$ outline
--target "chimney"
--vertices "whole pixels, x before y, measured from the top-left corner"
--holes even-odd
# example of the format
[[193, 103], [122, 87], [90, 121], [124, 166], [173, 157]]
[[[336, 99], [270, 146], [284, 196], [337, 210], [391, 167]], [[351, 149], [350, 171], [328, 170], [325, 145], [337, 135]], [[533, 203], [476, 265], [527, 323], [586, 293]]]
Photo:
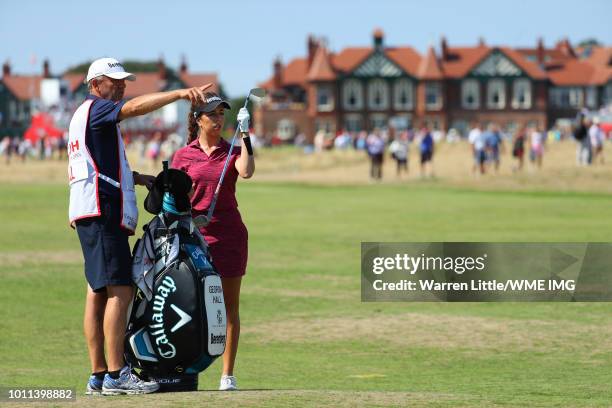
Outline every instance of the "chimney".
[[50, 67], [49, 60], [47, 59], [45, 59], [43, 63], [43, 78], [50, 78]]
[[163, 80], [167, 79], [167, 72], [166, 67], [164, 62], [163, 57], [160, 57], [157, 64], [158, 70], [159, 78]]
[[374, 48], [378, 49], [382, 49], [383, 47], [384, 41], [384, 33], [381, 28], [376, 28], [373, 33], [373, 38]]
[[486, 43], [485, 42], [484, 37], [480, 36], [482, 37], [479, 37], [478, 44], [479, 47], [486, 47]]
[[442, 58], [443, 60], [447, 60], [449, 55], [448, 48], [447, 40], [446, 39], [444, 36], [442, 36], [441, 41], [441, 50]]
[[180, 73], [181, 74], [186, 74], [187, 72], [188, 66], [187, 68], [187, 63], [185, 55], [182, 55], [181, 60], [180, 69], [179, 67]]
[[3, 78], [4, 77], [10, 76], [11, 72], [11, 67], [9, 62], [7, 59], [3, 65], [2, 70], [3, 74]]
[[282, 63], [280, 57], [277, 57], [274, 62], [273, 68], [274, 72], [273, 81], [274, 89], [281, 89], [282, 87]]
[[563, 54], [568, 57], [573, 57], [575, 59], [576, 55], [570, 43], [568, 38], [566, 38], [561, 41], [560, 45], [560, 49]]
[[308, 62], [308, 69], [311, 65], [315, 55], [318, 48], [318, 42], [314, 36], [309, 34], [307, 42]]
[[539, 65], [543, 65], [545, 61], [545, 50], [544, 46], [543, 39], [540, 37], [537, 42], [536, 55], [536, 59]]

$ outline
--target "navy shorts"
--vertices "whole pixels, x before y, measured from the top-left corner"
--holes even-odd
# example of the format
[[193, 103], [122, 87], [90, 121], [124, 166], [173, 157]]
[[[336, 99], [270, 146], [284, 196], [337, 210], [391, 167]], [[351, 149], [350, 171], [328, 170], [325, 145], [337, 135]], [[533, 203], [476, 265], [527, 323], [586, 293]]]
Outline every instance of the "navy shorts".
[[85, 263], [85, 273], [87, 281], [94, 292], [103, 292], [107, 286], [118, 285], [132, 285], [131, 269], [132, 261], [127, 232], [120, 227], [121, 204], [119, 199], [100, 196], [101, 216], [82, 219], [76, 222], [76, 228], [81, 245]]
[[427, 151], [422, 151], [421, 154], [421, 164], [423, 164], [432, 160], [433, 152], [429, 150]]

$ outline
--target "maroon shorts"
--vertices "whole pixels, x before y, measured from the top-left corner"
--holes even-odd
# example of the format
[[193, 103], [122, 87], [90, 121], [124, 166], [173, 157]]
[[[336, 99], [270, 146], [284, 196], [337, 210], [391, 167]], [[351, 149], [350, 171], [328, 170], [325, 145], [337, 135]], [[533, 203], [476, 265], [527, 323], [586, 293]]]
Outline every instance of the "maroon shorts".
[[236, 209], [235, 211], [217, 211], [208, 225], [200, 230], [208, 243], [213, 264], [221, 276], [225, 278], [234, 277], [239, 277], [245, 275], [248, 256], [248, 233], [239, 213]]

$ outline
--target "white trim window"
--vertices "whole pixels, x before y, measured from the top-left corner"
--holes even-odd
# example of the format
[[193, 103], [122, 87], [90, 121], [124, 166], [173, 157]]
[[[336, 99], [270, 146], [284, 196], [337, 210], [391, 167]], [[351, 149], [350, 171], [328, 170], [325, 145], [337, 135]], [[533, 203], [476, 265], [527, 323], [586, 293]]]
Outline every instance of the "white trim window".
[[604, 93], [604, 104], [612, 104], [612, 83], [608, 83], [605, 88]]
[[382, 79], [374, 79], [369, 82], [368, 87], [368, 105], [370, 109], [375, 110], [384, 110], [388, 108], [389, 104], [389, 96], [388, 85], [386, 81]]
[[462, 82], [462, 107], [466, 109], [478, 109], [480, 106], [480, 85], [478, 80], [472, 79], [467, 79]]
[[578, 87], [552, 87], [549, 92], [549, 98], [552, 105], [556, 107], [565, 108], [571, 107], [572, 108], [578, 108], [582, 107], [583, 99], [583, 92], [582, 88]]
[[328, 112], [334, 110], [334, 104], [332, 90], [329, 85], [318, 85], [317, 88], [317, 110], [320, 112]]
[[427, 110], [437, 110], [441, 109], [442, 105], [442, 95], [441, 84], [436, 82], [429, 82], [425, 84], [425, 104]]
[[329, 134], [333, 134], [335, 131], [335, 127], [333, 122], [328, 119], [316, 119], [315, 122], [315, 133], [317, 133], [322, 130], [325, 133], [329, 135]]
[[487, 107], [490, 109], [504, 109], [506, 104], [506, 95], [505, 84], [503, 80], [499, 79], [490, 79], [487, 84]]
[[357, 113], [353, 113], [349, 114], [346, 114], [344, 118], [344, 127], [346, 131], [353, 132], [358, 132], [364, 129], [363, 122], [363, 118], [361, 114]]
[[530, 109], [532, 105], [532, 96], [531, 81], [528, 79], [522, 78], [524, 79], [516, 79], [513, 83], [512, 108], [517, 109]]
[[586, 106], [590, 108], [598, 108], [597, 97], [598, 91], [597, 93], [597, 88], [593, 86], [592, 86], [585, 88], [585, 92]]
[[375, 114], [371, 114], [369, 118], [371, 131], [372, 130], [377, 129], [384, 130], [388, 128], [388, 118], [386, 114], [382, 113], [373, 113]]
[[361, 81], [354, 79], [347, 79], [343, 84], [342, 88], [343, 102], [343, 106], [345, 110], [358, 110], [363, 108], [363, 87]]
[[414, 87], [412, 81], [406, 78], [403, 78], [396, 81], [394, 85], [394, 109], [398, 111], [405, 110], [409, 110], [413, 109], [414, 105]]

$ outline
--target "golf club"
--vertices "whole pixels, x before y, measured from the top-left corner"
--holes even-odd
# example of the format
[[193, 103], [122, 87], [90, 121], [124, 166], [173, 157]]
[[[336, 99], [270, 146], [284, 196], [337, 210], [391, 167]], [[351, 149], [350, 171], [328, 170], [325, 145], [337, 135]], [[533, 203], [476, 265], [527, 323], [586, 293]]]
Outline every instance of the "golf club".
[[[239, 127], [237, 127], [233, 136], [225, 163], [217, 185], [208, 211], [206, 215], [199, 215], [193, 219], [194, 223], [198, 228], [207, 226], [210, 221], [215, 208], [222, 183], [228, 167], [231, 156], [239, 131]], [[249, 100], [255, 103], [259, 102], [265, 95], [265, 90], [261, 88], [252, 88], [245, 99], [243, 107], [246, 108], [248, 104]]]

